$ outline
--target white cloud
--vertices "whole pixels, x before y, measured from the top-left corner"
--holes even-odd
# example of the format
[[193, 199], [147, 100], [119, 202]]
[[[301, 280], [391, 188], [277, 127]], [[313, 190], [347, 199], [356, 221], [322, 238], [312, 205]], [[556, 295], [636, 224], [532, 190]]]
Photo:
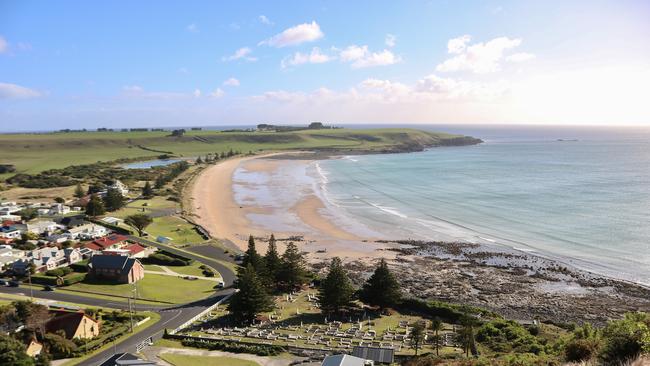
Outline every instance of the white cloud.
[[401, 57], [386, 49], [380, 52], [370, 52], [367, 45], [362, 46], [352, 45], [342, 50], [339, 55], [342, 62], [351, 62], [352, 68], [360, 68], [390, 65], [401, 62]]
[[392, 34], [387, 34], [385, 40], [385, 45], [390, 48], [394, 47], [396, 44], [396, 36]]
[[334, 56], [330, 56], [321, 52], [320, 48], [314, 47], [309, 54], [297, 52], [293, 55], [285, 57], [281, 63], [281, 67], [284, 68], [292, 66], [295, 66], [307, 63], [316, 64], [325, 63], [333, 60]]
[[194, 23], [190, 24], [186, 27], [186, 29], [187, 31], [193, 33], [198, 33], [200, 31], [198, 26]]
[[530, 53], [523, 52], [521, 53], [517, 53], [506, 57], [505, 60], [509, 62], [514, 62], [516, 63], [520, 62], [524, 62], [535, 58], [536, 56], [535, 55]]
[[447, 49], [448, 47], [448, 53], [453, 54], [457, 54], [461, 53], [466, 50], [467, 44], [471, 39], [471, 36], [467, 35], [464, 35], [459, 37], [451, 39], [448, 42]]
[[504, 53], [519, 46], [523, 40], [519, 39], [511, 39], [507, 37], [501, 37], [493, 39], [485, 43], [476, 43], [469, 46], [470, 36], [466, 35], [448, 41], [448, 53], [457, 55], [436, 66], [436, 70], [441, 72], [462, 71], [471, 71], [475, 73], [486, 73], [498, 71], [500, 67], [500, 62], [504, 57]]
[[0, 83], [0, 99], [26, 99], [40, 97], [42, 93], [33, 89], [14, 84], [8, 83]]
[[237, 50], [236, 50], [234, 54], [227, 56], [222, 57], [222, 61], [233, 61], [242, 59], [251, 62], [257, 61], [257, 58], [249, 55], [253, 52], [252, 51], [249, 47], [243, 47]]
[[201, 97], [202, 94], [200, 89], [195, 89], [193, 93], [192, 93], [195, 98], [197, 98]]
[[231, 77], [223, 82], [223, 85], [226, 86], [238, 86], [240, 85], [240, 81], [237, 79], [233, 77]]
[[351, 45], [346, 48], [340, 52], [341, 61], [348, 62], [355, 61], [360, 59], [364, 57], [368, 52], [368, 46], [363, 46]]
[[224, 96], [225, 94], [225, 92], [220, 88], [218, 88], [208, 95], [213, 98], [220, 98]]
[[1, 35], [0, 37], [0, 53], [5, 53], [8, 49], [8, 43]]
[[270, 38], [259, 43], [258, 45], [266, 45], [279, 48], [289, 46], [293, 46], [308, 42], [312, 42], [321, 38], [325, 35], [321, 30], [319, 25], [314, 21], [310, 23], [305, 23], [289, 28], [278, 34]]
[[272, 25], [274, 24], [269, 18], [264, 15], [260, 15], [258, 18], [261, 23], [267, 25]]

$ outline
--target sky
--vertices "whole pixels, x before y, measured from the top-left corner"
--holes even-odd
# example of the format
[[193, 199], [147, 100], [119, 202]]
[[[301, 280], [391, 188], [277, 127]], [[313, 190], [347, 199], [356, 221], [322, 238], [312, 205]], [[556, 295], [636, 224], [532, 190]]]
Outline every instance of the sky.
[[112, 2], [0, 0], [0, 125], [4, 131], [41, 130], [68, 128], [245, 125], [262, 123], [303, 124], [314, 120], [334, 124], [357, 123], [418, 123], [473, 124], [650, 125], [650, 1], [452, 1], [120, 1]]

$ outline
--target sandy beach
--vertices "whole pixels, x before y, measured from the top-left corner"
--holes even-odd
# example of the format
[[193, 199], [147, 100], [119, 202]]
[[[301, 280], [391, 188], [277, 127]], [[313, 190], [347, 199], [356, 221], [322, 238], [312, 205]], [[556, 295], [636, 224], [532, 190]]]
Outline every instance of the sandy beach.
[[[313, 253], [327, 251], [329, 256], [335, 255], [358, 258], [369, 255], [375, 256], [375, 248], [370, 249], [362, 242], [367, 239], [340, 227], [324, 214], [325, 204], [317, 195], [308, 192], [292, 205], [287, 207], [281, 207], [277, 205], [258, 205], [253, 197], [244, 197], [238, 203], [235, 198], [233, 177], [238, 170], [250, 174], [271, 174], [284, 164], [305, 165], [311, 162], [309, 155], [304, 155], [304, 160], [297, 154], [286, 160], [276, 158], [282, 153], [275, 153], [257, 156], [234, 158], [206, 168], [194, 182], [190, 190], [193, 216], [196, 221], [209, 231], [213, 237], [232, 243], [244, 251], [250, 234], [257, 238], [267, 238], [272, 232], [278, 239], [295, 238], [302, 238], [296, 241], [304, 250]], [[290, 215], [296, 218], [299, 222], [294, 231], [286, 227], [275, 228], [262, 225], [249, 217], [258, 215], [271, 216], [278, 211], [283, 211], [283, 215]], [[263, 240], [259, 240], [259, 250], [264, 251], [267, 243]], [[280, 241], [278, 246], [282, 249], [284, 241]], [[246, 182], [239, 185], [247, 186]], [[382, 248], [387, 245], [377, 245]]]
[[580, 270], [554, 260], [496, 245], [461, 242], [416, 242], [363, 234], [363, 228], [348, 217], [335, 217], [336, 212], [321, 198], [317, 189], [301, 179], [316, 160], [308, 154], [274, 154], [229, 159], [207, 168], [196, 178], [189, 190], [194, 220], [208, 230], [212, 236], [245, 250], [249, 235], [255, 236], [259, 252], [265, 252], [268, 237], [274, 233], [281, 253], [286, 243], [293, 240], [302, 250], [313, 269], [323, 271], [333, 256], [341, 257], [354, 282], [360, 285], [380, 258], [386, 258], [407, 292], [413, 296], [471, 304], [492, 309], [514, 319], [530, 319], [537, 318], [563, 322], [586, 320], [599, 323], [628, 311], [650, 309], [650, 290], [641, 286]]

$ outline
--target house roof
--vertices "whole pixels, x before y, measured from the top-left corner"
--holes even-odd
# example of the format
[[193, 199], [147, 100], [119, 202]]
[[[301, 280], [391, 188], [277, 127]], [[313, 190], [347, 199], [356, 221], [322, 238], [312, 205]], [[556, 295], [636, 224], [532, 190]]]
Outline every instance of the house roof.
[[353, 354], [354, 356], [380, 363], [390, 363], [394, 362], [394, 350], [389, 348], [367, 347], [355, 346], [353, 349]]
[[365, 359], [343, 354], [337, 355], [331, 355], [326, 357], [321, 364], [321, 366], [365, 366]]
[[92, 242], [89, 243], [85, 244], [85, 248], [92, 249], [90, 250], [96, 251], [100, 251], [104, 248]]
[[0, 232], [7, 233], [18, 231], [18, 230], [19, 229], [12, 225], [13, 226], [4, 226], [0, 227]]
[[126, 236], [117, 234], [113, 234], [97, 239], [96, 239], [91, 242], [103, 248], [106, 248], [117, 243], [123, 242], [124, 241], [128, 239]]
[[78, 216], [73, 216], [65, 217], [60, 220], [60, 224], [62, 224], [70, 228], [82, 225], [87, 223], [82, 215], [76, 215]]
[[47, 331], [53, 333], [62, 329], [65, 333], [67, 338], [72, 338], [75, 334], [80, 325], [82, 320], [85, 318], [97, 324], [99, 324], [95, 320], [91, 318], [82, 312], [73, 312], [62, 310], [53, 310], [52, 313], [56, 314], [51, 320], [47, 322], [46, 327]]
[[135, 243], [123, 248], [127, 250], [133, 255], [137, 254], [145, 250], [145, 248], [140, 245], [136, 243]]
[[137, 259], [126, 257], [128, 256], [112, 255], [96, 255], [91, 258], [90, 263], [91, 268], [98, 269], [114, 269], [121, 270], [121, 273], [128, 273], [135, 264], [136, 262], [140, 263]]

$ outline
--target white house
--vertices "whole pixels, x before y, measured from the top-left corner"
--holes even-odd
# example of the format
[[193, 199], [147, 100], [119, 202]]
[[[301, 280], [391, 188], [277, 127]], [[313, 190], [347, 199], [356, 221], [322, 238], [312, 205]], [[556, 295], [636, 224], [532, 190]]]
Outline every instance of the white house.
[[11, 239], [16, 239], [21, 237], [21, 232], [17, 227], [13, 226], [2, 226], [4, 227], [0, 227], [0, 238]]
[[44, 271], [51, 270], [66, 264], [67, 262], [65, 252], [56, 247], [45, 247], [45, 248], [33, 250], [26, 253], [26, 256], [13, 263], [11, 268], [20, 273], [25, 273], [26, 271], [32, 263], [36, 266], [37, 271]]
[[116, 189], [124, 196], [126, 196], [129, 192], [129, 191], [128, 187], [118, 180], [115, 180], [115, 181], [112, 185], [107, 188], [112, 189]]
[[56, 203], [51, 206], [49, 210], [48, 214], [53, 215], [61, 215], [66, 214], [70, 212], [70, 207], [65, 205], [61, 203]]
[[4, 268], [4, 267], [9, 265], [24, 257], [25, 256], [25, 252], [21, 250], [14, 249], [9, 245], [0, 245], [0, 269]]
[[61, 226], [52, 221], [35, 221], [37, 222], [27, 223], [27, 231], [36, 234], [40, 235], [46, 233], [52, 233], [64, 227]]
[[81, 261], [83, 256], [79, 248], [67, 248], [62, 251], [64, 251], [64, 255], [66, 259], [69, 264], [75, 263]]
[[106, 228], [100, 225], [90, 223], [71, 228], [67, 230], [67, 233], [71, 235], [72, 239], [94, 239], [99, 238], [105, 236], [108, 232]]
[[102, 218], [101, 221], [106, 223], [110, 225], [118, 225], [124, 221], [125, 220], [109, 216]]
[[0, 217], [0, 221], [21, 221], [21, 216], [12, 214], [1, 214]]

